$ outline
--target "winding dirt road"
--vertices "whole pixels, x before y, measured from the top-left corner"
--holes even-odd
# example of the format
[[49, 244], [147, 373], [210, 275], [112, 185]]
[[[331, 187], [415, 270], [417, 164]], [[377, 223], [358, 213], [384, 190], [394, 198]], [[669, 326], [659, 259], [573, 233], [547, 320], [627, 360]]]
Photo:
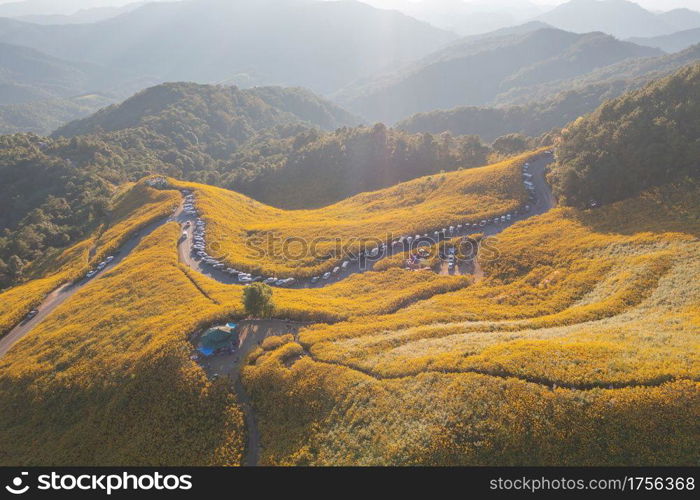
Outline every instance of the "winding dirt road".
[[156, 221], [143, 228], [136, 234], [131, 236], [114, 254], [115, 258], [96, 276], [91, 279], [82, 278], [71, 283], [64, 284], [49, 294], [37, 308], [38, 314], [30, 320], [25, 320], [21, 322], [0, 339], [0, 359], [4, 356], [14, 344], [37, 326], [58, 307], [92, 281], [96, 280], [123, 261], [144, 238], [167, 222], [175, 220], [174, 216]]
[[[234, 355], [219, 356], [200, 362], [209, 376], [220, 375], [229, 376], [232, 380], [245, 416], [248, 433], [247, 448], [245, 460], [246, 465], [258, 465], [260, 455], [260, 436], [251, 402], [240, 380], [240, 369], [247, 355], [268, 336], [291, 333], [295, 336], [302, 325], [284, 320], [241, 322], [241, 340], [238, 351]], [[94, 280], [116, 266], [148, 235], [167, 222], [174, 221], [180, 223], [187, 237], [178, 242], [178, 252], [180, 260], [189, 267], [224, 284], [238, 284], [237, 280], [228, 274], [204, 265], [191, 254], [195, 217], [184, 213], [182, 203], [174, 214], [151, 224], [129, 239], [115, 254], [115, 258]], [[492, 223], [477, 230], [486, 235], [495, 235], [516, 222], [547, 212], [557, 204], [545, 177], [546, 168], [552, 160], [551, 156], [543, 155], [530, 162], [531, 181], [534, 185], [535, 201], [530, 203], [530, 211], [514, 217], [506, 223]], [[36, 327], [57, 308], [91, 281], [84, 278], [73, 283], [65, 284], [49, 294], [38, 308], [38, 314], [30, 320], [22, 322], [0, 339], [0, 359], [6, 354], [14, 344]], [[346, 278], [351, 275], [371, 270], [372, 266], [361, 266], [356, 261], [330, 280], [314, 284], [307, 282], [295, 284], [292, 288], [323, 287]], [[450, 237], [457, 237], [475, 233], [472, 228], [455, 233]], [[480, 273], [480, 267], [477, 261], [473, 271], [476, 276]], [[385, 256], [393, 255], [392, 248]]]
[[[490, 222], [484, 227], [462, 229], [450, 234], [449, 238], [455, 238], [481, 232], [486, 236], [492, 236], [501, 232], [508, 227], [518, 222], [549, 211], [556, 205], [556, 201], [546, 180], [545, 174], [547, 166], [553, 161], [552, 156], [543, 154], [531, 161], [529, 169], [530, 180], [534, 186], [534, 201], [528, 202], [530, 210], [513, 216], [510, 221], [496, 223]], [[187, 235], [186, 239], [181, 240], [178, 247], [180, 261], [192, 269], [223, 284], [240, 285], [238, 279], [222, 270], [215, 269], [195, 256], [192, 250], [194, 243], [194, 226], [197, 216], [185, 214], [182, 210], [175, 215], [182, 226], [183, 233]], [[308, 288], [321, 288], [342, 280], [352, 275], [371, 271], [376, 263], [382, 259], [404, 251], [403, 244], [393, 247], [388, 247], [385, 253], [373, 260], [368, 259], [364, 262], [356, 261], [350, 261], [346, 269], [342, 269], [327, 280], [320, 280], [314, 283], [309, 280], [300, 280], [292, 285], [286, 285], [285, 288], [299, 289]], [[426, 234], [431, 235], [442, 228], [434, 228]], [[457, 224], [457, 221], [446, 221], [445, 225]], [[475, 267], [478, 275], [479, 266], [477, 262]]]

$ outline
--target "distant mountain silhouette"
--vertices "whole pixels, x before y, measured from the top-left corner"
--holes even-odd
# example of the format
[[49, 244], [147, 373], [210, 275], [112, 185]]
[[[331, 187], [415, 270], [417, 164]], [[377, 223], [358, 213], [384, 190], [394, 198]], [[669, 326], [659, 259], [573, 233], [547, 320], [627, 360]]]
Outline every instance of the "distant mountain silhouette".
[[560, 29], [580, 33], [595, 31], [601, 31], [622, 38], [659, 36], [694, 27], [700, 27], [700, 13], [686, 9], [679, 9], [670, 12], [658, 14], [648, 11], [637, 4], [627, 0], [572, 0], [536, 18]]
[[628, 41], [641, 45], [658, 48], [667, 52], [677, 52], [696, 44], [700, 43], [700, 27], [694, 29], [686, 30], [667, 35], [657, 37], [641, 38], [633, 38]]
[[463, 40], [396, 72], [353, 84], [336, 95], [337, 101], [347, 108], [372, 120], [394, 122], [418, 112], [468, 105], [481, 106], [494, 104], [497, 96], [515, 89], [581, 76], [594, 70], [626, 59], [661, 55], [662, 51], [621, 41], [603, 33], [576, 34], [554, 29], [541, 29], [524, 34]]
[[307, 87], [318, 92], [334, 91], [358, 77], [370, 75], [399, 63], [418, 59], [457, 37], [452, 34], [394, 11], [380, 10], [355, 1], [322, 2], [303, 0], [197, 0], [184, 2], [149, 4], [113, 19], [91, 24], [55, 26], [42, 26], [0, 18], [0, 41], [32, 47], [52, 55], [121, 68], [164, 81], [181, 80], [211, 83], [226, 81], [250, 85], [271, 84]]

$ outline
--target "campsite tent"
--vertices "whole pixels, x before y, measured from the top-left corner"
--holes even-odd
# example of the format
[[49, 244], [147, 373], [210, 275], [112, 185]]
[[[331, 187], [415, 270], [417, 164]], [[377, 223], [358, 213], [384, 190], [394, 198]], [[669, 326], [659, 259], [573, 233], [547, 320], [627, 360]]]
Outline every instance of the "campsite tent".
[[238, 335], [235, 323], [226, 325], [228, 326], [212, 328], [206, 331], [202, 336], [199, 343], [199, 351], [208, 356], [209, 355], [213, 354], [219, 350], [233, 347], [234, 349], [238, 344]]

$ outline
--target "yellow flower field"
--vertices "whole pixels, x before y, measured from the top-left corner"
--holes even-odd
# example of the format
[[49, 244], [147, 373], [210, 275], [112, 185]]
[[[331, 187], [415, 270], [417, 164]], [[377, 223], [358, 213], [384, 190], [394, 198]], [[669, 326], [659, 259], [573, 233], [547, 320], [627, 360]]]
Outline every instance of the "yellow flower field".
[[174, 191], [157, 191], [140, 183], [123, 191], [116, 196], [111, 212], [111, 220], [107, 226], [99, 228], [93, 236], [63, 251], [48, 255], [33, 264], [27, 271], [29, 281], [5, 291], [0, 292], [0, 336], [16, 325], [32, 308], [36, 306], [53, 290], [85, 274], [89, 269], [123, 244], [126, 238], [135, 231], [171, 214], [179, 202], [180, 194]]
[[693, 448], [700, 411], [700, 224], [699, 187], [693, 182], [653, 190], [640, 197], [594, 211], [560, 209], [515, 225], [498, 236], [499, 259], [482, 262], [487, 278], [477, 283], [412, 304], [391, 314], [362, 317], [331, 325], [313, 325], [301, 331], [298, 340], [288, 339], [280, 347], [257, 350], [243, 374], [256, 402], [264, 437], [290, 436], [285, 440], [265, 440], [264, 463], [465, 464], [691, 464], [700, 458]]
[[[268, 338], [251, 354], [242, 373], [244, 388], [252, 398], [262, 438], [263, 464], [695, 464], [700, 457], [694, 445], [700, 413], [700, 290], [699, 187], [691, 182], [653, 190], [639, 197], [593, 211], [559, 209], [518, 223], [497, 236], [497, 258], [483, 259], [484, 280], [389, 268], [357, 275], [320, 289], [274, 289], [275, 317], [310, 322], [298, 336]], [[80, 290], [0, 359], [0, 407], [4, 408], [0, 463], [42, 464], [237, 465], [244, 459], [246, 430], [233, 388], [226, 380], [210, 381], [191, 355], [190, 334], [204, 327], [243, 316], [241, 286], [223, 285], [184, 266], [177, 259], [178, 224], [168, 222], [146, 237], [127, 258]], [[68, 253], [65, 262], [87, 263], [91, 248], [95, 260], [143, 223], [166, 215], [181, 196], [176, 192], [137, 188], [121, 193], [112, 226]], [[212, 188], [209, 206], [206, 189], [194, 186], [205, 214], [215, 206], [215, 194], [223, 206], [237, 195]], [[23, 291], [18, 287], [3, 293], [18, 305]], [[299, 223], [286, 234], [314, 230], [311, 222]], [[42, 287], [39, 278], [21, 287]], [[265, 214], [254, 223], [272, 224]], [[226, 212], [232, 221], [242, 214]]]
[[[332, 269], [342, 258], [342, 248], [359, 249], [360, 240], [369, 240], [369, 247], [393, 237], [420, 234], [454, 222], [476, 221], [511, 211], [520, 206], [526, 198], [521, 175], [521, 165], [541, 152], [537, 151], [485, 167], [424, 177], [375, 192], [363, 193], [322, 209], [287, 211], [264, 205], [237, 193], [213, 187], [191, 183], [174, 182], [175, 186], [193, 189], [196, 193], [197, 206], [207, 225], [207, 242], [210, 254], [219, 257], [234, 268], [268, 276], [307, 278]], [[315, 252], [305, 252], [302, 240], [310, 248], [315, 241]], [[288, 253], [283, 251], [286, 240]]]

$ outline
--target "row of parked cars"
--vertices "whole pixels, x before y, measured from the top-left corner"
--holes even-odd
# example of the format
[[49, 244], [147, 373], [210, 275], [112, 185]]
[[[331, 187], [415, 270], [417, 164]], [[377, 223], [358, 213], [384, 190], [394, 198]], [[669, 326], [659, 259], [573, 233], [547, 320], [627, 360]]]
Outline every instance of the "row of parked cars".
[[[206, 250], [206, 222], [198, 216], [194, 196], [189, 192], [185, 197], [184, 212], [188, 215], [197, 217], [194, 222], [192, 252], [203, 264], [228, 275], [243, 284], [248, 284], [256, 282], [263, 282], [270, 285], [279, 286], [291, 286], [297, 282], [294, 278], [279, 279], [273, 277], [265, 278], [262, 276], [257, 276], [228, 267], [224, 263], [208, 254]], [[187, 230], [191, 224], [188, 220], [185, 224], [185, 231], [182, 236], [187, 236]]]
[[88, 272], [85, 277], [87, 279], [91, 279], [105, 269], [107, 265], [114, 261], [115, 256], [108, 256], [104, 261], [100, 262], [96, 268]]
[[[204, 264], [229, 275], [235, 278], [241, 283], [247, 284], [255, 282], [261, 282], [279, 287], [295, 285], [297, 281], [293, 278], [282, 279], [274, 277], [265, 278], [261, 276], [256, 276], [228, 267], [222, 262], [207, 254], [205, 238], [206, 234], [206, 224], [201, 218], [197, 218], [195, 222], [193, 252]], [[492, 218], [453, 224], [432, 233], [432, 239], [430, 233], [419, 234], [399, 237], [391, 242], [392, 249], [407, 244], [409, 245], [421, 239], [430, 239], [438, 241], [462, 234], [475, 232], [492, 224], [506, 224], [512, 221], [516, 217], [531, 211], [531, 206], [527, 204], [521, 208], [506, 214]], [[359, 256], [344, 261], [330, 271], [311, 278], [310, 283], [316, 284], [322, 281], [327, 281], [348, 269], [351, 263], [361, 259], [369, 258], [373, 259], [385, 254], [388, 246], [382, 242], [380, 245], [369, 250], [360, 252]], [[532, 175], [529, 171], [530, 163], [525, 163], [523, 170], [523, 175], [526, 188], [531, 191], [531, 201], [535, 201]], [[185, 198], [185, 214], [197, 216], [194, 194], [188, 193]]]

